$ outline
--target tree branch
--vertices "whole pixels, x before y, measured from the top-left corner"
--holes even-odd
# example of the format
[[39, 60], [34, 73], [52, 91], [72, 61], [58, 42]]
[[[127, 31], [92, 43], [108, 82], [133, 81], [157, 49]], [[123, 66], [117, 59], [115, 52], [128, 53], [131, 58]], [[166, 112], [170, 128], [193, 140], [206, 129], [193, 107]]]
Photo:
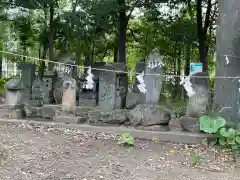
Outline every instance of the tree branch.
[[201, 40], [204, 34], [203, 33], [202, 14], [202, 0], [197, 0], [197, 32], [199, 41]]
[[133, 31], [131, 28], [128, 28], [128, 29], [130, 32], [135, 41], [140, 43], [142, 41], [138, 40]]
[[196, 6], [197, 12], [197, 18], [198, 32], [202, 32], [203, 28], [203, 26], [202, 22], [203, 24], [202, 19], [202, 0], [197, 0], [197, 8]]
[[129, 14], [127, 15], [126, 22], [128, 23], [131, 17], [133, 10], [134, 12], [135, 6], [133, 6], [130, 10]]

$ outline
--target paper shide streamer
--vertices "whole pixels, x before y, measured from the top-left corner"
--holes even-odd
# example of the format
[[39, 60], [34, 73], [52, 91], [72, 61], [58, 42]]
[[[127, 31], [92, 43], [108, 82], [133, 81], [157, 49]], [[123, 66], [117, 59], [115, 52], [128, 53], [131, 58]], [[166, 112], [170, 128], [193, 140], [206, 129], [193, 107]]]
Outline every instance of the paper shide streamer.
[[227, 66], [230, 62], [228, 56], [226, 55], [225, 57], [226, 63]]
[[137, 79], [139, 82], [138, 86], [137, 86], [140, 92], [144, 94], [146, 94], [146, 85], [144, 79], [144, 72], [143, 72], [137, 76]]
[[87, 71], [87, 75], [86, 79], [87, 81], [85, 87], [87, 89], [93, 89], [94, 85], [93, 76], [94, 78], [94, 76], [91, 71], [91, 68], [90, 65]]
[[180, 81], [181, 79], [180, 84], [181, 86], [182, 84], [184, 88], [187, 92], [187, 94], [190, 98], [191, 97], [195, 94], [195, 92], [192, 87], [192, 83], [190, 81], [190, 76], [184, 77], [185, 76], [180, 76]]

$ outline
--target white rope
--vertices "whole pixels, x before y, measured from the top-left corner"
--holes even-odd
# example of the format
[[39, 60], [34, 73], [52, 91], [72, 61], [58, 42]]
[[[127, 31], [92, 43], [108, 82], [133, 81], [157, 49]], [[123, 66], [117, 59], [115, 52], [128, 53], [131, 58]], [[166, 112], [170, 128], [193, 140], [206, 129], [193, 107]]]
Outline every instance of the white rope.
[[[23, 55], [10, 52], [0, 50], [0, 53], [6, 54], [14, 56], [23, 57], [28, 59], [32, 59], [34, 60], [46, 62], [60, 65], [64, 65], [74, 67], [79, 67], [79, 65], [66, 64], [66, 63], [59, 62], [43, 59], [38, 58], [34, 57], [28, 56]], [[159, 74], [155, 74], [147, 73], [144, 75], [157, 76], [161, 76], [165, 77], [174, 78], [178, 77], [178, 78], [182, 77], [186, 77], [188, 76], [176, 75]], [[120, 73], [124, 73], [128, 74], [128, 72], [124, 71], [113, 70], [100, 68], [90, 68], [93, 70], [105, 71], [110, 72]], [[240, 76], [216, 76], [213, 78], [218, 79], [240, 79]], [[240, 60], [240, 57], [231, 55], [217, 54], [215, 55], [221, 56], [228, 57], [239, 58]], [[207, 76], [193, 76], [196, 78], [203, 78], [201, 79], [210, 78]], [[88, 69], [88, 67], [83, 67], [84, 69]], [[142, 74], [140, 73], [135, 73], [138, 74]]]

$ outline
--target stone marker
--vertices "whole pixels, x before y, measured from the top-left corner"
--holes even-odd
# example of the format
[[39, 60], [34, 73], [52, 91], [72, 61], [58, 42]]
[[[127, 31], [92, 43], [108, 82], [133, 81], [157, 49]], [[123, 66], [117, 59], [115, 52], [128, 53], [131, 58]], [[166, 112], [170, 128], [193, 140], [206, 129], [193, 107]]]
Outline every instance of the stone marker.
[[30, 90], [32, 90], [32, 86], [33, 82], [36, 78], [35, 75], [36, 69], [36, 65], [34, 64], [29, 63], [27, 64], [23, 64], [22, 67], [21, 80], [22, 78], [24, 89], [24, 97], [25, 101], [31, 100], [30, 99], [32, 91]]
[[[102, 71], [100, 72], [99, 83], [99, 96], [98, 100], [99, 102], [99, 110], [102, 112], [107, 112], [112, 111], [115, 107], [116, 88], [116, 73], [112, 71]], [[110, 70], [114, 70], [114, 66], [111, 64], [106, 64], [104, 67], [104, 69]]]
[[47, 71], [44, 73], [43, 82], [44, 98], [44, 104], [49, 104], [53, 101], [52, 96], [53, 83], [54, 79], [54, 73], [52, 72]]
[[208, 73], [206, 72], [201, 72], [192, 75], [190, 80], [192, 84], [193, 89], [196, 93], [191, 97], [189, 97], [188, 103], [187, 105], [186, 116], [184, 116], [179, 119], [181, 127], [186, 131], [194, 133], [196, 133], [200, 132], [199, 122], [199, 118], [203, 115], [207, 113], [209, 103], [210, 95], [210, 78]]
[[[147, 62], [147, 64], [145, 72], [146, 74], [144, 79], [145, 81], [147, 93], [146, 91], [146, 103], [149, 104], [158, 104], [160, 97], [161, 90], [162, 86], [163, 77], [162, 74], [163, 74], [161, 66], [159, 64], [158, 66], [154, 68], [151, 68], [147, 65], [151, 64], [155, 64], [153, 63], [160, 64], [161, 62], [161, 57], [158, 51], [152, 51], [149, 56]], [[150, 74], [152, 75], [147, 75]]]
[[186, 116], [190, 117], [194, 117], [198, 118], [207, 113], [207, 108], [209, 104], [210, 94], [210, 78], [208, 73], [206, 72], [201, 72], [193, 75], [192, 75], [190, 80], [192, 84], [193, 89], [195, 92], [195, 94], [191, 97], [189, 97], [189, 100], [187, 105], [187, 109]]
[[44, 102], [43, 100], [44, 96], [43, 84], [41, 80], [38, 78], [37, 78], [33, 81], [32, 90], [31, 98], [31, 102], [30, 104], [37, 107], [42, 107]]

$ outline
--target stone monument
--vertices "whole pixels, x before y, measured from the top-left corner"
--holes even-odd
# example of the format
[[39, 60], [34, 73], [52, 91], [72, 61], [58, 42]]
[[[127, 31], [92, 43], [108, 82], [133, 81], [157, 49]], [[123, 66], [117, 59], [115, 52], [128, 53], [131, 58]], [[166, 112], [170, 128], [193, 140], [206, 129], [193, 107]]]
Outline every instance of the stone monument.
[[21, 119], [25, 117], [24, 106], [24, 99], [23, 94], [24, 90], [23, 81], [20, 79], [22, 78], [11, 78], [5, 85], [6, 95], [6, 99], [5, 104], [6, 102], [6, 107], [9, 113], [8, 112], [8, 117], [10, 118], [17, 119]]
[[180, 123], [183, 129], [190, 132], [200, 132], [199, 123], [199, 119], [201, 116], [206, 114], [208, 110], [210, 97], [210, 77], [208, 73], [206, 72], [199, 72], [199, 73], [192, 74], [190, 78], [190, 82], [192, 83], [192, 87], [195, 93], [193, 96], [189, 97], [187, 107], [186, 114], [187, 115], [180, 118]]
[[107, 64], [104, 66], [105, 72], [104, 70], [100, 72], [99, 83], [99, 92], [98, 96], [99, 96], [98, 100], [99, 100], [98, 106], [100, 111], [103, 112], [109, 112], [113, 110], [114, 110], [115, 106], [116, 88], [116, 74], [114, 71], [114, 65], [112, 64]]
[[28, 64], [24, 64], [22, 65], [22, 69], [21, 78], [23, 83], [24, 89], [24, 98], [26, 102], [30, 100], [31, 96], [32, 85], [34, 80], [36, 79], [35, 74], [36, 70], [36, 66], [35, 64], [27, 63]]
[[160, 54], [158, 50], [156, 49], [154, 49], [149, 55], [145, 72], [146, 73], [145, 77], [144, 81], [145, 80], [147, 92], [146, 93], [146, 103], [149, 104], [158, 104], [159, 102], [160, 95], [161, 91], [163, 78], [162, 73], [163, 75], [162, 68], [162, 62]]
[[146, 74], [144, 78], [146, 86], [146, 91], [147, 89], [146, 95], [143, 95], [147, 98], [145, 99], [145, 103], [137, 105], [134, 109], [130, 110], [128, 114], [128, 119], [130, 120], [130, 124], [137, 128], [140, 128], [145, 130], [164, 131], [169, 130], [169, 123], [171, 119], [171, 114], [170, 110], [165, 107], [161, 106], [158, 105], [161, 91], [163, 75], [162, 77], [162, 67], [161, 57], [158, 50], [154, 49], [150, 54], [147, 61], [147, 65], [145, 69]]

